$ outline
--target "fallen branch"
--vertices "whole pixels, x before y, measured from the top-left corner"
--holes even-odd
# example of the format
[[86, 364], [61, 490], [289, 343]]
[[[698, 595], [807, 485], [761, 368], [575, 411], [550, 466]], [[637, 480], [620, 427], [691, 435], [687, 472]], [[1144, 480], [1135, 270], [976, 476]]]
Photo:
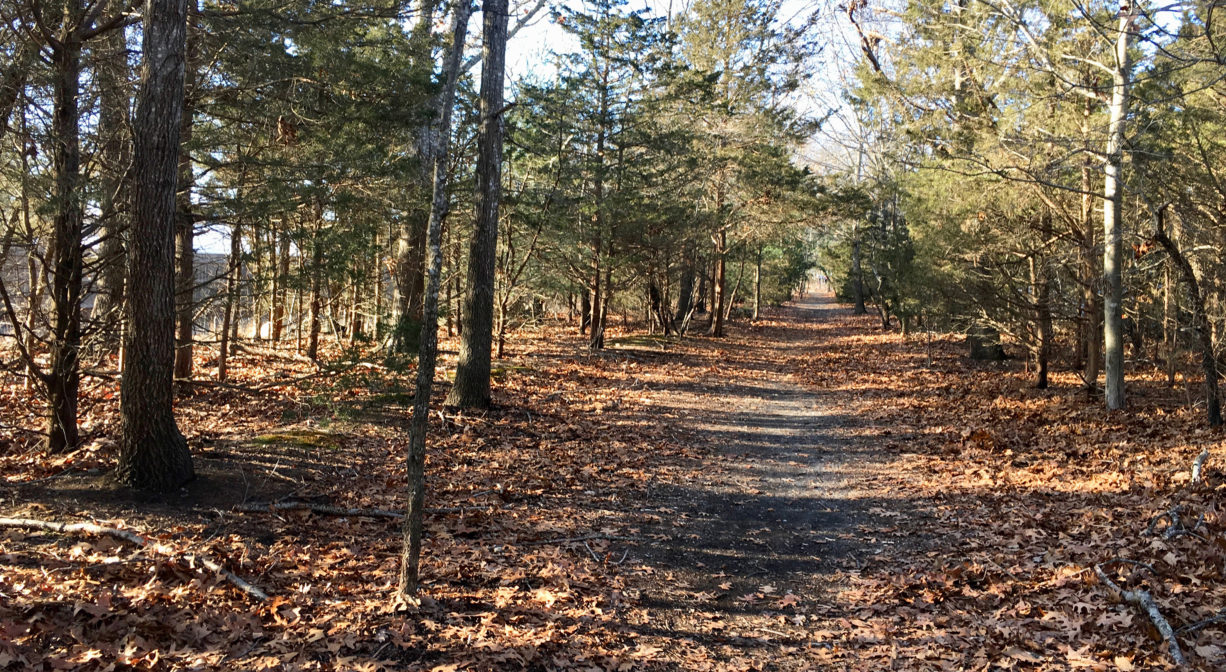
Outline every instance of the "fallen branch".
[[[91, 523], [63, 523], [23, 518], [0, 518], [0, 527], [14, 527], [40, 529], [65, 534], [75, 534], [79, 533], [108, 536], [122, 540], [144, 549], [148, 549], [164, 553], [146, 537], [129, 530], [102, 526]], [[202, 556], [187, 554], [171, 559], [180, 559], [192, 564], [198, 564], [215, 573], [231, 584], [258, 601], [265, 601], [269, 597], [265, 592], [226, 569], [217, 562]]]
[[[350, 508], [316, 504], [300, 501], [286, 501], [265, 503], [257, 502], [240, 504], [234, 507], [235, 511], [251, 513], [272, 513], [284, 511], [307, 511], [320, 515], [347, 517], [367, 517], [400, 520], [404, 515], [399, 512], [375, 508]], [[486, 505], [476, 506], [440, 507], [426, 509], [426, 513], [435, 514], [464, 513], [471, 510], [489, 510], [493, 507]]]
[[1195, 485], [1201, 480], [1203, 468], [1210, 454], [1208, 449], [1206, 446], [1194, 460], [1191, 472], [1191, 484]]
[[257, 502], [239, 504], [233, 508], [237, 511], [251, 513], [272, 513], [286, 511], [309, 511], [316, 514], [323, 515], [353, 517], [357, 516], [378, 518], [397, 519], [403, 518], [403, 514], [388, 510], [373, 508], [369, 509], [347, 508], [316, 504], [300, 501], [287, 501], [263, 503]]
[[1226, 608], [1214, 616], [1200, 621], [1182, 626], [1177, 632], [1180, 634], [1185, 634], [1198, 631], [1204, 628], [1217, 624], [1226, 624]]
[[584, 536], [565, 538], [557, 538], [524, 542], [523, 545], [528, 546], [555, 544], [563, 544], [584, 542], [594, 540], [609, 540], [632, 541], [636, 542], [641, 540], [635, 537], [621, 536], [602, 534], [593, 534]]
[[1191, 528], [1185, 526], [1179, 515], [1183, 508], [1182, 504], [1173, 507], [1169, 510], [1153, 517], [1147, 529], [1146, 534], [1153, 535], [1156, 527], [1159, 522], [1165, 519], [1168, 523], [1163, 533], [1163, 538], [1168, 540], [1183, 535], [1189, 535], [1207, 541], [1204, 536], [1195, 531], [1203, 525], [1204, 518], [1203, 514]]
[[1109, 578], [1099, 565], [1095, 565], [1095, 574], [1102, 583], [1109, 588], [1116, 597], [1137, 607], [1144, 611], [1155, 627], [1167, 642], [1170, 654], [1175, 663], [1180, 666], [1186, 666], [1187, 662], [1179, 645], [1174, 630], [1161, 613], [1151, 594], [1145, 590], [1124, 590]]

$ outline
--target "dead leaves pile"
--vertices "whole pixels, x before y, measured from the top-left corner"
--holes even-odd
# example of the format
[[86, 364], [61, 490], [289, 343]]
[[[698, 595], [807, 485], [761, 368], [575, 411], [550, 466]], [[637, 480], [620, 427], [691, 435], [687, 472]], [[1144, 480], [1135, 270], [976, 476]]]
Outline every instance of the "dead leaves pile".
[[[1172, 665], [1167, 648], [1147, 616], [1131, 604], [1116, 603], [1094, 576], [1097, 563], [1123, 587], [1150, 590], [1193, 666], [1206, 670], [1226, 667], [1225, 623], [1206, 621], [1226, 609], [1226, 526], [1221, 507], [1226, 481], [1221, 470], [1226, 454], [1219, 435], [1203, 429], [1200, 411], [1188, 407], [1189, 392], [1162, 387], [1156, 374], [1129, 375], [1129, 411], [1108, 414], [1098, 399], [1087, 399], [1076, 373], [1058, 372], [1049, 391], [1034, 390], [1021, 362], [982, 366], [966, 359], [959, 338], [909, 339], [875, 329], [871, 319], [847, 317], [829, 327], [817, 350], [801, 365], [801, 374], [826, 394], [850, 404], [849, 411], [865, 419], [860, 434], [889, 452], [900, 516], [890, 522], [904, 528], [926, 529], [932, 541], [911, 558], [878, 556], [847, 578], [838, 600], [856, 614], [845, 623], [855, 635], [842, 634], [852, 658], [831, 652], [830, 663], [859, 659], [867, 669], [904, 655], [914, 661], [908, 669], [1164, 669]], [[1188, 482], [1193, 458], [1206, 447], [1212, 455], [1206, 478], [1196, 486]]]
[[[81, 475], [84, 463], [101, 471], [114, 462], [113, 445], [105, 440], [111, 418], [99, 416], [96, 446], [56, 462], [21, 444], [0, 453], [0, 471], [10, 484], [0, 512], [58, 521], [91, 519], [103, 524], [140, 529], [162, 544], [219, 559], [227, 568], [274, 596], [258, 605], [207, 570], [105, 539], [0, 529], [0, 669], [44, 670], [187, 669], [212, 670], [630, 670], [651, 667], [656, 652], [639, 647], [624, 622], [634, 602], [625, 595], [621, 569], [630, 564], [638, 528], [626, 524], [623, 511], [654, 477], [657, 463], [689, 454], [670, 427], [650, 422], [633, 390], [633, 361], [579, 356], [579, 339], [558, 331], [511, 344], [534, 352], [499, 374], [496, 410], [480, 414], [444, 412], [431, 417], [428, 506], [448, 510], [428, 519], [422, 603], [404, 611], [395, 604], [395, 582], [399, 565], [400, 529], [395, 520], [317, 516], [308, 512], [240, 513], [229, 509], [243, 498], [260, 499], [278, 485], [300, 500], [346, 507], [397, 509], [403, 504], [409, 371], [397, 373], [373, 366], [367, 374], [323, 375], [255, 394], [229, 388], [195, 388], [179, 404], [180, 425], [196, 450], [198, 467], [226, 458], [243, 464], [250, 482], [233, 484], [240, 500], [221, 506], [161, 502], [150, 508], [128, 501], [48, 497], [39, 478]], [[278, 362], [239, 360], [234, 379], [251, 386], [302, 375]], [[330, 441], [305, 441], [319, 433]]]

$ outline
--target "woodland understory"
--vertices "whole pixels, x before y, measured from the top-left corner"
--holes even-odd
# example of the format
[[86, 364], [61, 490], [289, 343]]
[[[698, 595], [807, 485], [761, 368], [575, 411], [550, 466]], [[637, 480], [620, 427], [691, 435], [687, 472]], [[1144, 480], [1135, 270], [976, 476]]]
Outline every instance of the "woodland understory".
[[[734, 322], [726, 339], [646, 337], [612, 330], [606, 352], [593, 354], [574, 330], [556, 322], [514, 334], [495, 370], [494, 408], [486, 412], [439, 411], [430, 417], [429, 494], [421, 604], [405, 605], [395, 600], [400, 538], [396, 519], [405, 492], [404, 434], [412, 377], [369, 362], [338, 371], [266, 352], [235, 357], [230, 383], [181, 386], [176, 409], [196, 462], [198, 478], [178, 494], [137, 496], [112, 485], [115, 381], [89, 378], [82, 388], [85, 448], [49, 459], [22, 428], [41, 415], [40, 400], [11, 376], [3, 384], [0, 511], [5, 517], [88, 523], [138, 534], [142, 544], [112, 536], [4, 526], [0, 534], [0, 668], [16, 670], [200, 669], [355, 670], [759, 670], [1174, 669], [1172, 651], [1144, 610], [1112, 590], [1147, 591], [1192, 669], [1220, 669], [1226, 662], [1226, 591], [1220, 435], [1203, 428], [1195, 378], [1167, 388], [1164, 371], [1129, 370], [1130, 411], [1110, 412], [1085, 394], [1078, 375], [1057, 364], [1047, 390], [1036, 390], [1022, 362], [974, 363], [958, 337], [905, 337], [843, 307], [816, 319], [785, 306], [752, 323]], [[700, 396], [775, 376], [799, 385], [808, 404], [839, 413], [840, 452], [863, 464], [839, 527], [814, 531], [816, 570], [782, 578], [743, 567], [726, 573], [666, 566], [650, 559], [662, 544], [706, 543], [656, 493], [725, 482], [724, 474], [754, 467], [761, 483], [733, 495], [746, 507], [767, 499], [795, 462], [727, 451], [659, 401], [694, 384]], [[455, 341], [442, 344], [441, 374], [453, 371]], [[1211, 452], [1194, 484], [1189, 471], [1203, 449]], [[268, 596], [263, 600], [226, 579], [227, 573]]]

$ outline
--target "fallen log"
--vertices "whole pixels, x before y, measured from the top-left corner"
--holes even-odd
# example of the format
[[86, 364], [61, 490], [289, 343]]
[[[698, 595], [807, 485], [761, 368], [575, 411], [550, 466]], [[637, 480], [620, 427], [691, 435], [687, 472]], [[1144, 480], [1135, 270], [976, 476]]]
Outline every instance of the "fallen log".
[[77, 534], [88, 534], [111, 537], [125, 541], [141, 548], [153, 550], [176, 560], [183, 560], [190, 564], [198, 564], [215, 573], [226, 581], [257, 601], [264, 601], [268, 599], [268, 594], [207, 557], [190, 554], [176, 556], [168, 554], [144, 536], [130, 530], [102, 526], [91, 523], [63, 523], [25, 518], [0, 518], [0, 528], [10, 528], [14, 527], [46, 530], [68, 535]]

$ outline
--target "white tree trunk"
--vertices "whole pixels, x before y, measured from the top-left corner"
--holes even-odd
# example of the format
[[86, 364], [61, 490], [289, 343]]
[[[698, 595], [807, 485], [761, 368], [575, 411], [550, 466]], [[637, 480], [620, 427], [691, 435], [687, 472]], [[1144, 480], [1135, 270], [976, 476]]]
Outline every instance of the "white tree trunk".
[[1135, 9], [1129, 6], [1123, 12], [1119, 20], [1119, 31], [1115, 51], [1115, 66], [1110, 107], [1104, 183], [1104, 315], [1105, 397], [1107, 408], [1111, 410], [1122, 409], [1125, 403], [1122, 309], [1122, 230], [1120, 176], [1123, 157], [1124, 124], [1129, 110], [1129, 88], [1131, 65], [1129, 51]]

